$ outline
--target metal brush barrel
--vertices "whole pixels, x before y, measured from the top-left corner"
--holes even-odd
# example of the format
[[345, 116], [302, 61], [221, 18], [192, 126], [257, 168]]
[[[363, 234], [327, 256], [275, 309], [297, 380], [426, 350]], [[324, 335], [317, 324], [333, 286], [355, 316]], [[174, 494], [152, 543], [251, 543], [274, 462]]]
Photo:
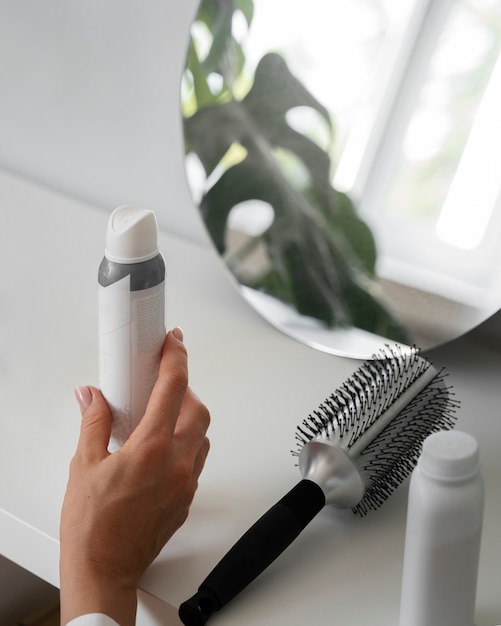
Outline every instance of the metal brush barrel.
[[326, 499], [326, 503], [339, 508], [353, 508], [359, 503], [364, 494], [365, 488], [363, 479], [357, 466], [346, 452], [339, 447], [326, 440], [312, 440], [303, 446], [299, 455], [299, 467], [302, 477], [316, 483], [323, 491]]

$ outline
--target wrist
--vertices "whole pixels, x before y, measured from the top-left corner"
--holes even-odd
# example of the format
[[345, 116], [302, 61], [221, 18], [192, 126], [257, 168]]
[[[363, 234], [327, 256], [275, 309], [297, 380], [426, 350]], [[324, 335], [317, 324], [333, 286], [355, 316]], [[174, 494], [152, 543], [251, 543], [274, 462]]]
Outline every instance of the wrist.
[[121, 626], [135, 626], [137, 599], [137, 590], [135, 585], [122, 580], [111, 572], [96, 564], [74, 562], [60, 565], [60, 587], [61, 625], [64, 626], [74, 618], [91, 613], [101, 613], [113, 619]]

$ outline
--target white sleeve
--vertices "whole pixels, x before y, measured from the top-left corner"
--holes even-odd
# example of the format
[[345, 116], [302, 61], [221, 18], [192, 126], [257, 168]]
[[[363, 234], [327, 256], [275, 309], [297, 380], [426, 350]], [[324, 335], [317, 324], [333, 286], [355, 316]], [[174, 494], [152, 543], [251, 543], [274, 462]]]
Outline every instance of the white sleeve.
[[105, 615], [101, 614], [93, 613], [94, 614], [89, 614], [78, 617], [70, 621], [66, 626], [119, 626], [116, 621]]

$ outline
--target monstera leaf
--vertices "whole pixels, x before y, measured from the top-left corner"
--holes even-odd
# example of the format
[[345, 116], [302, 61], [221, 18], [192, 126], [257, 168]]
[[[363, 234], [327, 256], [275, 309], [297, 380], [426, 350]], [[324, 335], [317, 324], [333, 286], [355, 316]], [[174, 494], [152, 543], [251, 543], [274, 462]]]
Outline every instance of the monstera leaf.
[[[197, 109], [183, 120], [187, 152], [195, 152], [204, 167], [207, 183], [200, 204], [201, 213], [215, 245], [221, 254], [226, 252], [229, 216], [234, 207], [249, 200], [262, 200], [273, 208], [274, 220], [257, 241], [265, 249], [268, 262], [260, 276], [249, 279], [239, 275], [239, 281], [274, 296], [294, 307], [299, 313], [315, 318], [328, 326], [355, 326], [398, 341], [407, 341], [406, 332], [382, 303], [374, 277], [377, 253], [373, 236], [367, 225], [359, 218], [349, 197], [331, 185], [332, 165], [329, 154], [309, 137], [293, 128], [288, 119], [290, 112], [300, 107], [315, 111], [333, 136], [334, 131], [329, 113], [290, 71], [284, 59], [278, 54], [266, 54], [256, 67], [252, 86], [240, 101], [232, 95], [231, 80], [226, 78], [218, 94], [214, 95], [206, 79], [210, 73], [223, 72], [224, 46], [218, 46], [219, 53], [206, 57], [204, 68], [202, 63], [188, 64], [197, 95]], [[290, 155], [301, 164], [307, 175], [301, 183], [291, 179], [277, 156], [278, 151]], [[230, 164], [225, 163], [226, 157], [237, 146], [240, 157]], [[252, 250], [251, 246], [244, 249], [241, 257]]]

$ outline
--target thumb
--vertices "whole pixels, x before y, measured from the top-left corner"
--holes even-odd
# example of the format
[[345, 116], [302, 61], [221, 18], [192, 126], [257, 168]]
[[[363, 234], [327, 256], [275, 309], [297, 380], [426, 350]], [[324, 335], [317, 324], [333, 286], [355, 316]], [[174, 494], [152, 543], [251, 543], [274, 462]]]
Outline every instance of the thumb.
[[82, 417], [80, 435], [78, 445], [78, 451], [82, 452], [89, 459], [93, 458], [99, 460], [108, 456], [107, 448], [111, 432], [111, 424], [112, 420], [110, 411], [107, 403], [100, 390], [91, 386], [77, 386], [75, 389], [75, 396], [80, 407]]

